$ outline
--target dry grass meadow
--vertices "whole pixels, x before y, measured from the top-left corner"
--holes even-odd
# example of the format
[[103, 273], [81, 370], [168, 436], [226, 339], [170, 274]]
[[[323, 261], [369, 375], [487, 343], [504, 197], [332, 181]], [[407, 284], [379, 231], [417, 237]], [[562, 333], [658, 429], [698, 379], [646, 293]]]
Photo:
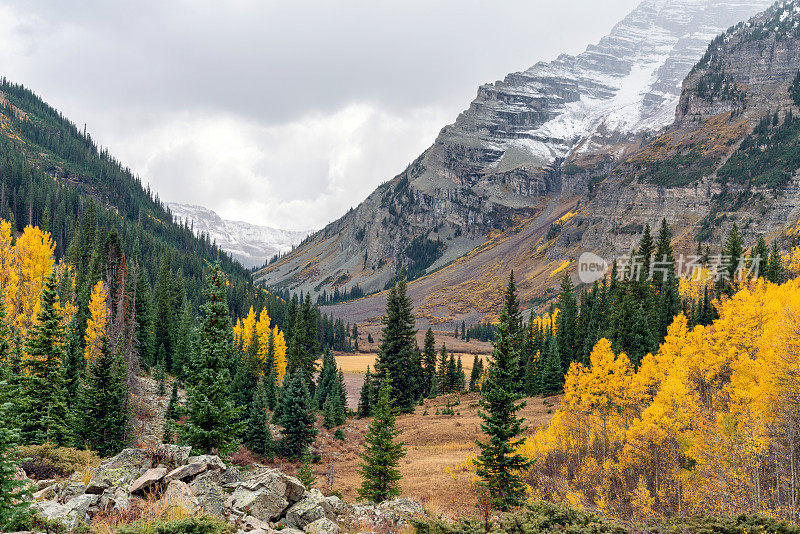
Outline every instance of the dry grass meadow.
[[[403, 430], [400, 438], [405, 444], [407, 453], [400, 463], [402, 495], [418, 499], [429, 509], [450, 515], [475, 512], [475, 497], [471, 487], [474, 473], [465, 468], [465, 462], [477, 454], [475, 439], [481, 436], [480, 419], [477, 413], [478, 394], [454, 394], [426, 400], [423, 406], [417, 406], [415, 413], [398, 417], [398, 426]], [[331, 433], [322, 429], [317, 444], [322, 446], [322, 462], [314, 466], [318, 486], [326, 493], [332, 490], [339, 491], [347, 501], [356, 500], [361, 480], [357, 471], [363, 446], [363, 439], [369, 420], [348, 419], [345, 429], [346, 441], [342, 442], [333, 438]], [[531, 397], [521, 413], [529, 427], [529, 433], [547, 423], [560, 405], [560, 397], [546, 399]], [[447, 403], [454, 403], [455, 415], [441, 415], [442, 410]]]

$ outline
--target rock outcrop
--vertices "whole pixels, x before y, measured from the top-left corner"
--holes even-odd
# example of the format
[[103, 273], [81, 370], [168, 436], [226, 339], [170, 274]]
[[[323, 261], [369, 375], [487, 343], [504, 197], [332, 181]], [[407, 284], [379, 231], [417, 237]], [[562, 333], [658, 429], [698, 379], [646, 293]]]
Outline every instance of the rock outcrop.
[[[606, 36], [577, 56], [564, 55], [480, 87], [476, 98], [452, 125], [444, 127], [433, 145], [398, 176], [380, 186], [362, 204], [311, 237], [291, 253], [256, 274], [256, 279], [269, 285], [317, 294], [347, 291], [357, 285], [366, 292], [382, 289], [401, 267], [413, 275], [434, 271], [486, 243], [491, 233], [509, 228], [547, 213], [549, 202], [562, 196], [563, 181], [562, 162], [575, 157], [607, 155], [616, 161], [636, 151], [650, 134], [671, 124], [684, 78], [702, 55], [712, 38], [730, 26], [753, 15], [770, 5], [773, 0], [645, 0]], [[585, 193], [585, 185], [567, 193]]]
[[[367, 504], [352, 505], [343, 502], [336, 496], [325, 496], [317, 489], [307, 490], [299, 480], [276, 469], [258, 467], [246, 478], [235, 466], [227, 466], [219, 457], [211, 455], [189, 457], [189, 448], [166, 445], [154, 453], [139, 449], [125, 449], [117, 455], [102, 462], [94, 471], [91, 483], [78, 485], [74, 477], [59, 483], [52, 482], [43, 488], [33, 505], [44, 517], [62, 522], [68, 529], [83, 523], [90, 524], [94, 516], [101, 512], [124, 511], [147, 498], [160, 500], [165, 507], [179, 507], [189, 513], [208, 514], [232, 523], [240, 534], [271, 534], [278, 530], [285, 533], [302, 532], [317, 534], [338, 534], [344, 524], [355, 525], [364, 530], [403, 528], [411, 516], [424, 515], [424, 510], [418, 503], [405, 499], [375, 505]], [[154, 466], [154, 461], [166, 462]]]

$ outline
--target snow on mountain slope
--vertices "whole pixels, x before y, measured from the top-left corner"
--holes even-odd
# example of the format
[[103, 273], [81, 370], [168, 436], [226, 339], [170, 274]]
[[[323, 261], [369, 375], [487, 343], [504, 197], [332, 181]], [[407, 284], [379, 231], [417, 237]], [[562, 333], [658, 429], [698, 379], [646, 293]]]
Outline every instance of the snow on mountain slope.
[[276, 254], [288, 252], [308, 235], [311, 231], [291, 231], [256, 225], [245, 222], [222, 219], [215, 211], [199, 206], [176, 203], [167, 203], [169, 208], [177, 221], [187, 221], [196, 235], [207, 234], [221, 248], [230, 254], [246, 267], [259, 267]]
[[657, 130], [672, 123], [684, 77], [701, 56], [712, 39], [730, 26], [772, 5], [772, 0], [645, 0], [613, 28], [609, 34], [577, 56], [563, 55], [551, 62], [541, 62], [522, 72], [509, 74], [504, 80], [481, 86], [478, 97], [453, 125], [445, 129], [443, 143], [465, 144], [488, 151], [505, 153], [485, 169], [503, 172], [524, 165], [545, 165], [557, 157], [565, 157], [576, 149], [583, 153], [592, 152], [608, 144], [611, 139], [647, 130]]

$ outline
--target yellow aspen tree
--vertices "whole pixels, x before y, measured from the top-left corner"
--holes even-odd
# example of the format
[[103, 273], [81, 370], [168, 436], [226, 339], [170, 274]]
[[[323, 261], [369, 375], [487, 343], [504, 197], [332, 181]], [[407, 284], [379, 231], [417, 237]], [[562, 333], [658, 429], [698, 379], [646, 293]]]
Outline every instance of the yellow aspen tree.
[[271, 320], [265, 307], [260, 313], [254, 328], [254, 337], [253, 342], [257, 343], [257, 356], [262, 363], [266, 361], [268, 355]]
[[283, 332], [279, 330], [276, 325], [273, 330], [274, 342], [274, 349], [276, 370], [277, 372], [278, 383], [282, 384], [286, 372], [287, 362], [286, 354], [287, 350], [287, 346]]
[[18, 288], [18, 277], [14, 265], [14, 249], [12, 245], [12, 232], [11, 225], [8, 221], [0, 220], [0, 288], [4, 293], [4, 299], [7, 317], [12, 325], [14, 321], [14, 305]]
[[87, 322], [87, 326], [84, 338], [86, 345], [84, 355], [87, 365], [93, 362], [101, 352], [103, 339], [107, 335], [110, 313], [107, 302], [108, 292], [106, 287], [103, 281], [98, 281], [92, 289], [89, 305], [90, 316]]
[[22, 334], [26, 335], [28, 330], [35, 320], [39, 310], [41, 297], [45, 279], [52, 272], [54, 265], [53, 254], [55, 246], [49, 234], [29, 225], [25, 229], [14, 245], [13, 263], [18, 285], [18, 289], [12, 301], [12, 312], [14, 324]]

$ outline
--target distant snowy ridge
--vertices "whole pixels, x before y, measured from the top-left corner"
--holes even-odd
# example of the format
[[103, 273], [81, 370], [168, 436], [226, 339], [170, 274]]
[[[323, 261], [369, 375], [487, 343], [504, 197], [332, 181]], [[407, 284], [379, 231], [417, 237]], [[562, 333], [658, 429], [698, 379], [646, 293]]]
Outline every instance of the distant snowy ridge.
[[247, 267], [263, 266], [275, 254], [287, 252], [300, 243], [311, 231], [292, 231], [257, 225], [245, 222], [222, 219], [216, 212], [201, 206], [177, 203], [167, 203], [175, 219], [180, 222], [186, 221], [193, 229], [195, 235], [208, 234], [211, 240]]

